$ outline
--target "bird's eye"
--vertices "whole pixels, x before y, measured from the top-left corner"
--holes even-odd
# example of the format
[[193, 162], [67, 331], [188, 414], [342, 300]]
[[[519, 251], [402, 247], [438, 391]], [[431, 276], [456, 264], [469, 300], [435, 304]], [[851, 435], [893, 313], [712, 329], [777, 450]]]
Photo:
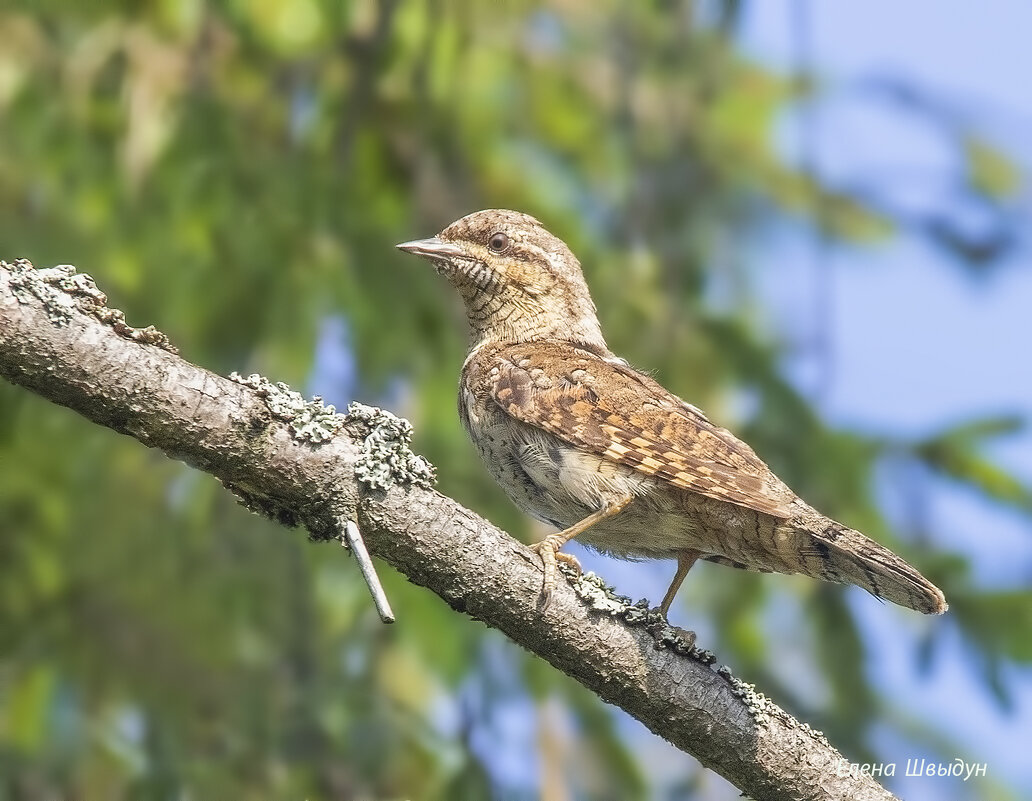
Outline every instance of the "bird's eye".
[[489, 242], [489, 248], [494, 252], [500, 254], [509, 248], [510, 244], [510, 238], [504, 233], [498, 232], [493, 234]]

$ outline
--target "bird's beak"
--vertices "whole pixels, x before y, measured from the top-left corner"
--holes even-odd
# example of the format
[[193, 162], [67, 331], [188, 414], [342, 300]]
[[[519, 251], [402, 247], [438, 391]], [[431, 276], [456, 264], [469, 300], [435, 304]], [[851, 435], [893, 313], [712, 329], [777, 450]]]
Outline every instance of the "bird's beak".
[[401, 250], [421, 256], [429, 258], [445, 260], [456, 257], [461, 257], [465, 255], [462, 249], [453, 243], [447, 242], [437, 237], [415, 240], [399, 244], [395, 247]]

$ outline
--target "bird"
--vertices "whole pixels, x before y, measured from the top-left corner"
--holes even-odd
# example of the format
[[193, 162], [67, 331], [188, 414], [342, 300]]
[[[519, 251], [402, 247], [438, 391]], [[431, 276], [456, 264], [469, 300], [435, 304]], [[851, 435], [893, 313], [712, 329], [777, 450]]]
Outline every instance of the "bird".
[[490, 473], [520, 510], [558, 530], [531, 547], [543, 562], [541, 610], [550, 606], [559, 561], [581, 570], [577, 558], [560, 550], [572, 538], [595, 550], [624, 559], [675, 559], [678, 567], [658, 609], [665, 619], [684, 579], [698, 559], [754, 571], [794, 574], [860, 587], [875, 596], [926, 614], [942, 614], [948, 607], [942, 591], [898, 555], [863, 534], [824, 515], [802, 500], [740, 439], [608, 349], [580, 263], [568, 246], [529, 214], [489, 208], [462, 217], [433, 237], [397, 244], [398, 249], [424, 258], [457, 289], [466, 309], [471, 343], [460, 375], [458, 409], [461, 422]]

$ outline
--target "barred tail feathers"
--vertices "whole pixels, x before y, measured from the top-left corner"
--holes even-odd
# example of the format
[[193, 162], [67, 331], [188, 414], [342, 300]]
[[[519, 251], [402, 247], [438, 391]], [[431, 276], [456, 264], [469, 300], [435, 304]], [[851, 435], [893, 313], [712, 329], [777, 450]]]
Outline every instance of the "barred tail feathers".
[[857, 531], [850, 529], [822, 516], [796, 518], [786, 525], [793, 526], [788, 539], [795, 539], [799, 551], [799, 571], [814, 578], [859, 586], [875, 596], [926, 614], [943, 614], [949, 607], [941, 590], [908, 563], [888, 549]]

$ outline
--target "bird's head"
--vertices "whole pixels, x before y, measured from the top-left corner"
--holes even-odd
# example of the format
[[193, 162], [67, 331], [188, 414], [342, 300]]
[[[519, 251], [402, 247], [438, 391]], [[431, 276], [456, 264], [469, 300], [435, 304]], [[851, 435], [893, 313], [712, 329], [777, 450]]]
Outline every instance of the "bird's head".
[[398, 244], [399, 249], [425, 257], [458, 289], [465, 304], [474, 346], [486, 341], [513, 343], [547, 339], [567, 341], [597, 350], [606, 350], [593, 304], [578, 261], [566, 244], [546, 230], [537, 219], [525, 214], [506, 210], [483, 210], [466, 216], [451, 224], [435, 237]]

